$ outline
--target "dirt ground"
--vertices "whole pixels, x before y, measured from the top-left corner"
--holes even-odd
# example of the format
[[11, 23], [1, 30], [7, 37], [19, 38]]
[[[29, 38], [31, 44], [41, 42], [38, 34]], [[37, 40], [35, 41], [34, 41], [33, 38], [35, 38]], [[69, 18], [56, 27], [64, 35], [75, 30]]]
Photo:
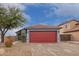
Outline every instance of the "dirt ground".
[[53, 43], [27, 43], [17, 42], [16, 44], [9, 48], [5, 47], [2, 43], [0, 46], [0, 55], [3, 56], [79, 56], [79, 42], [73, 42], [75, 41], [71, 42], [67, 42]]

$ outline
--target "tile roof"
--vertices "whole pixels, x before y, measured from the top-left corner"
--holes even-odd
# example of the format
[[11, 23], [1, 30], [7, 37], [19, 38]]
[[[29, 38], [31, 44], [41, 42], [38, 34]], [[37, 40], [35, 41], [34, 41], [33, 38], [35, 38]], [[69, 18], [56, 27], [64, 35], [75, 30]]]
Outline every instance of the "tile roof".
[[58, 25], [59, 26], [61, 26], [62, 25], [70, 22], [73, 21], [79, 22], [79, 21], [75, 19], [71, 19], [71, 20], [66, 21]]
[[27, 28], [60, 28], [57, 26], [53, 26], [45, 25], [40, 24], [36, 25], [33, 25]]

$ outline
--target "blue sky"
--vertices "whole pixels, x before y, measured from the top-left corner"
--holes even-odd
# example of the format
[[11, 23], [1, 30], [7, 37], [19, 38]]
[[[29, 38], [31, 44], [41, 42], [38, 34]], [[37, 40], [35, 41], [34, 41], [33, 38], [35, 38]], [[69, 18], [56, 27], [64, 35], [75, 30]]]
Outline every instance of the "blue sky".
[[[46, 4], [42, 3], [44, 4], [21, 4], [25, 6], [25, 10], [23, 10], [25, 14], [26, 13], [29, 17], [27, 18], [28, 22], [26, 23], [26, 27], [28, 25], [41, 24], [55, 25], [57, 25], [67, 20], [74, 18], [74, 19], [78, 19], [79, 17], [79, 4], [57, 4], [53, 3], [53, 4], [48, 3], [50, 4]], [[29, 18], [29, 19], [28, 20], [28, 18]]]
[[[23, 16], [27, 19], [27, 23], [24, 23], [26, 24], [22, 27], [30, 26], [36, 24], [41, 24], [54, 25], [54, 26], [59, 24], [67, 20], [74, 19], [79, 19], [79, 4], [76, 3], [72, 4], [74, 3], [70, 4], [66, 3], [65, 4], [63, 3], [59, 4], [55, 3], [39, 3], [35, 4], [33, 3], [19, 4], [16, 3], [12, 4], [4, 4], [5, 6], [9, 5], [7, 6], [14, 7], [18, 7], [22, 10], [23, 14]], [[15, 29], [11, 31], [7, 32], [7, 36], [9, 34], [10, 35], [14, 35], [14, 32], [20, 29], [21, 28], [16, 28], [18, 29]]]

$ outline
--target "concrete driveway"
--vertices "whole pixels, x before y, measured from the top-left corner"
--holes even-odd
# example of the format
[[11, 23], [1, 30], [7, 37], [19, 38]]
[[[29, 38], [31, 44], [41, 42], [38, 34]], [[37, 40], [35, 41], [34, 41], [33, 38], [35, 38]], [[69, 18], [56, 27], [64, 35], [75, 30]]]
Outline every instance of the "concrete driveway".
[[[12, 46], [11, 48], [6, 48], [6, 47], [4, 47], [4, 45], [0, 45], [0, 51], [1, 51], [0, 53], [0, 55], [2, 55], [2, 56], [4, 55], [4, 56], [79, 56], [79, 42], [77, 44], [73, 41], [73, 42], [60, 42], [60, 43], [21, 43], [21, 42], [16, 43], [14, 46]], [[2, 51], [1, 50], [2, 50]]]

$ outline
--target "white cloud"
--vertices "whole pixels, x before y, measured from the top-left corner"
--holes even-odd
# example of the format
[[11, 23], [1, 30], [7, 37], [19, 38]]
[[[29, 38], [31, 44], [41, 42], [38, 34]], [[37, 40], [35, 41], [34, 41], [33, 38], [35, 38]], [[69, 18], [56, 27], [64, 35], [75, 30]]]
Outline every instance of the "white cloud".
[[78, 16], [79, 14], [79, 4], [61, 4], [56, 6], [58, 6], [58, 8], [59, 9], [55, 10], [55, 12], [58, 16], [62, 15], [61, 16], [65, 15], [64, 16], [70, 15], [74, 16]]
[[31, 16], [27, 14], [23, 13], [23, 17], [26, 19], [28, 20], [26, 21], [31, 21]]
[[17, 7], [21, 9], [19, 10], [23, 10], [21, 11], [25, 10], [26, 7], [22, 4], [18, 3], [3, 3], [0, 5], [2, 5], [7, 8], [8, 7]]
[[[71, 3], [69, 4], [65, 3], [65, 4], [60, 3], [62, 4], [50, 4], [48, 5], [52, 6], [49, 11], [50, 12], [46, 14], [48, 15], [46, 16], [51, 17], [49, 16], [53, 17], [53, 13], [57, 15], [56, 16], [60, 17], [61, 16], [79, 16], [79, 4], [76, 3], [72, 4]], [[53, 9], [53, 5], [57, 7], [56, 8], [54, 11], [52, 11]]]
[[[20, 8], [21, 12], [22, 11], [26, 10], [27, 7], [25, 5], [18, 3], [2, 3], [3, 6], [7, 8], [8, 7], [15, 7]], [[21, 13], [23, 14], [23, 18], [24, 16], [27, 20], [31, 19], [30, 15], [27, 15], [25, 12]]]

